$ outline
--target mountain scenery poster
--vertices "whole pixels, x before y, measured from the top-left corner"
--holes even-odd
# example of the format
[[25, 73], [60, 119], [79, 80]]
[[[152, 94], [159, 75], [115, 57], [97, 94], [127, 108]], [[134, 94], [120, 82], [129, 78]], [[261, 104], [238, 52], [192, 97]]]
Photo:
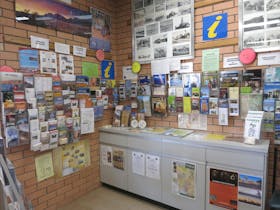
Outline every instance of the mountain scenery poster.
[[72, 7], [66, 4], [52, 0], [16, 0], [16, 21], [23, 23], [56, 30], [81, 36], [87, 37], [91, 37], [92, 32], [91, 31], [92, 19], [92, 15], [88, 12], [83, 11]]

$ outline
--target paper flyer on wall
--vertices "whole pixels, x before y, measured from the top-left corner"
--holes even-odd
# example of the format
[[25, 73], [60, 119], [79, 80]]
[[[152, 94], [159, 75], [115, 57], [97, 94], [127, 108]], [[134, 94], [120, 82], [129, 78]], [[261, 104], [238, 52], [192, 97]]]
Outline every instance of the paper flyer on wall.
[[45, 50], [49, 50], [49, 39], [47, 39], [40, 37], [30, 35], [32, 36], [30, 36], [31, 46], [33, 48], [41, 49]]
[[112, 151], [113, 151], [111, 146], [109, 146], [101, 145], [100, 147], [101, 159], [101, 163], [104, 165], [112, 167], [113, 165], [113, 161], [112, 157], [113, 159]]
[[228, 125], [228, 113], [229, 109], [228, 108], [224, 108], [220, 107], [218, 109], [219, 121], [219, 125]]
[[55, 51], [56, 53], [60, 53], [69, 55], [70, 53], [70, 45], [62, 43], [56, 42], [55, 43]]
[[38, 76], [34, 77], [34, 87], [36, 92], [52, 91], [52, 78], [50, 77], [36, 77]]
[[220, 207], [228, 209], [237, 210], [238, 204], [238, 173], [230, 171], [220, 170], [221, 169], [210, 168], [209, 189], [209, 203]]
[[40, 65], [41, 73], [44, 74], [57, 74], [57, 62], [56, 53], [52, 52], [44, 51], [40, 51]]
[[73, 56], [69, 55], [67, 55], [59, 54], [59, 62], [60, 70], [60, 74], [67, 74], [74, 75], [74, 61]]
[[207, 115], [200, 114], [198, 111], [196, 111], [189, 114], [187, 114], [184, 116], [188, 118], [187, 121], [187, 129], [202, 130], [207, 130]]
[[188, 114], [182, 113], [178, 113], [178, 128], [187, 128], [188, 118], [186, 115]]
[[74, 44], [73, 49], [73, 55], [81, 57], [86, 57], [86, 54], [87, 48], [79, 46], [75, 46]]
[[132, 173], [140, 175], [145, 176], [145, 154], [140, 152], [134, 152], [133, 150], [132, 155]]
[[158, 156], [147, 154], [146, 155], [146, 177], [147, 177], [154, 179], [158, 179], [159, 181], [160, 177], [160, 157]]
[[20, 71], [27, 72], [37, 72], [39, 69], [39, 54], [38, 50], [34, 49], [24, 48], [23, 49], [19, 49], [19, 61]]
[[245, 174], [239, 174], [238, 187], [238, 201], [241, 202], [256, 206], [262, 206], [262, 199], [263, 195], [262, 194], [262, 190], [263, 178], [261, 177]]
[[80, 111], [81, 127], [81, 134], [93, 133], [94, 131], [94, 112], [93, 108], [81, 108]]
[[54, 170], [52, 156], [52, 152], [48, 152], [50, 153], [46, 153], [39, 156], [35, 157], [35, 163], [36, 171], [37, 181], [39, 182], [51, 177], [54, 176]]
[[125, 157], [125, 150], [123, 149], [118, 148], [114, 147], [113, 150], [113, 166], [118, 169], [123, 170], [125, 169], [125, 161], [124, 163]]
[[194, 164], [178, 161], [172, 161], [172, 192], [178, 195], [193, 198], [195, 198], [196, 194], [196, 165]]

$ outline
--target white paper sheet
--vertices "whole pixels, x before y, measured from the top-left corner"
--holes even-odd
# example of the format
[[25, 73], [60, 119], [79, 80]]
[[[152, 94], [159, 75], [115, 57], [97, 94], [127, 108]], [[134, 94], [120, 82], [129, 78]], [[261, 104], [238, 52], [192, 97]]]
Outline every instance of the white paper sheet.
[[182, 62], [181, 64], [180, 71], [179, 69], [178, 73], [189, 73], [193, 72], [193, 62]]
[[171, 59], [169, 64], [170, 70], [171, 71], [180, 71], [181, 67], [181, 60], [179, 59]]
[[188, 118], [187, 114], [183, 113], [178, 113], [178, 128], [187, 128]]
[[39, 37], [34, 36], [30, 36], [31, 42], [31, 47], [34, 48], [38, 49], [49, 50], [49, 39], [47, 39]]
[[87, 49], [83, 47], [79, 46], [75, 46], [74, 44], [73, 49], [73, 55], [81, 57], [86, 57], [86, 53]]
[[156, 179], [160, 179], [160, 157], [158, 156], [151, 155], [147, 154], [146, 157], [146, 176], [150, 178]]
[[275, 65], [280, 64], [280, 52], [275, 52], [271, 53], [259, 53], [258, 56], [258, 66], [267, 65]]
[[74, 75], [74, 61], [73, 56], [69, 55], [67, 55], [59, 54], [59, 58], [60, 70], [60, 74], [67, 74]]
[[228, 125], [228, 108], [223, 108], [219, 107], [218, 109], [219, 117], [219, 125]]
[[101, 145], [101, 162], [104, 166], [105, 165], [112, 167], [113, 165], [112, 154], [113, 156], [112, 151], [112, 147], [103, 145]]
[[94, 112], [93, 108], [81, 108], [80, 112], [81, 118], [81, 134], [93, 133], [94, 131]]
[[70, 45], [61, 43], [55, 42], [55, 52], [57, 53], [68, 54], [69, 56], [70, 52]]
[[132, 152], [132, 173], [140, 175], [145, 176], [145, 154], [140, 152]]
[[52, 91], [52, 78], [50, 77], [34, 77], [34, 87], [36, 92]]
[[168, 74], [170, 73], [169, 66], [169, 60], [165, 59], [167, 60], [161, 60], [151, 61], [151, 69], [152, 75], [164, 74]]
[[52, 52], [42, 51], [40, 51], [40, 67], [41, 73], [46, 74], [57, 74], [57, 62], [56, 53]]
[[132, 66], [124, 66], [122, 67], [123, 75], [123, 80], [137, 80], [137, 74], [133, 73], [132, 70]]
[[234, 56], [230, 57], [224, 57], [223, 62], [223, 68], [228, 68], [241, 67], [243, 66], [239, 60], [239, 57], [237, 56]]

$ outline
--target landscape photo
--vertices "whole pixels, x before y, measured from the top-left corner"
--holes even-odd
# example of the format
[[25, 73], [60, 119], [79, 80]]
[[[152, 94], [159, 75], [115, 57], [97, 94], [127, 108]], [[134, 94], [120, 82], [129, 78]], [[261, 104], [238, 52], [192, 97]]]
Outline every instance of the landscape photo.
[[92, 33], [91, 29], [92, 21], [92, 15], [88, 12], [83, 11], [72, 7], [68, 5], [58, 2], [54, 0], [39, 0], [41, 1], [33, 0], [16, 0], [16, 21], [28, 24], [56, 30], [81, 36], [87, 37], [91, 37]]

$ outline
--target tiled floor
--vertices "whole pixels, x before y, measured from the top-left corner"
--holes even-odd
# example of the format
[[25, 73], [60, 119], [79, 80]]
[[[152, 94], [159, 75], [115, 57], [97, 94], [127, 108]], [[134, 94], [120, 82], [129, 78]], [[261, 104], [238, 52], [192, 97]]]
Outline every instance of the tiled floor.
[[132, 195], [132, 194], [117, 190], [117, 189], [106, 186], [103, 186], [95, 190], [59, 209], [57, 210], [167, 210], [172, 208], [165, 206], [159, 204], [143, 198], [143, 200], [141, 197]]

